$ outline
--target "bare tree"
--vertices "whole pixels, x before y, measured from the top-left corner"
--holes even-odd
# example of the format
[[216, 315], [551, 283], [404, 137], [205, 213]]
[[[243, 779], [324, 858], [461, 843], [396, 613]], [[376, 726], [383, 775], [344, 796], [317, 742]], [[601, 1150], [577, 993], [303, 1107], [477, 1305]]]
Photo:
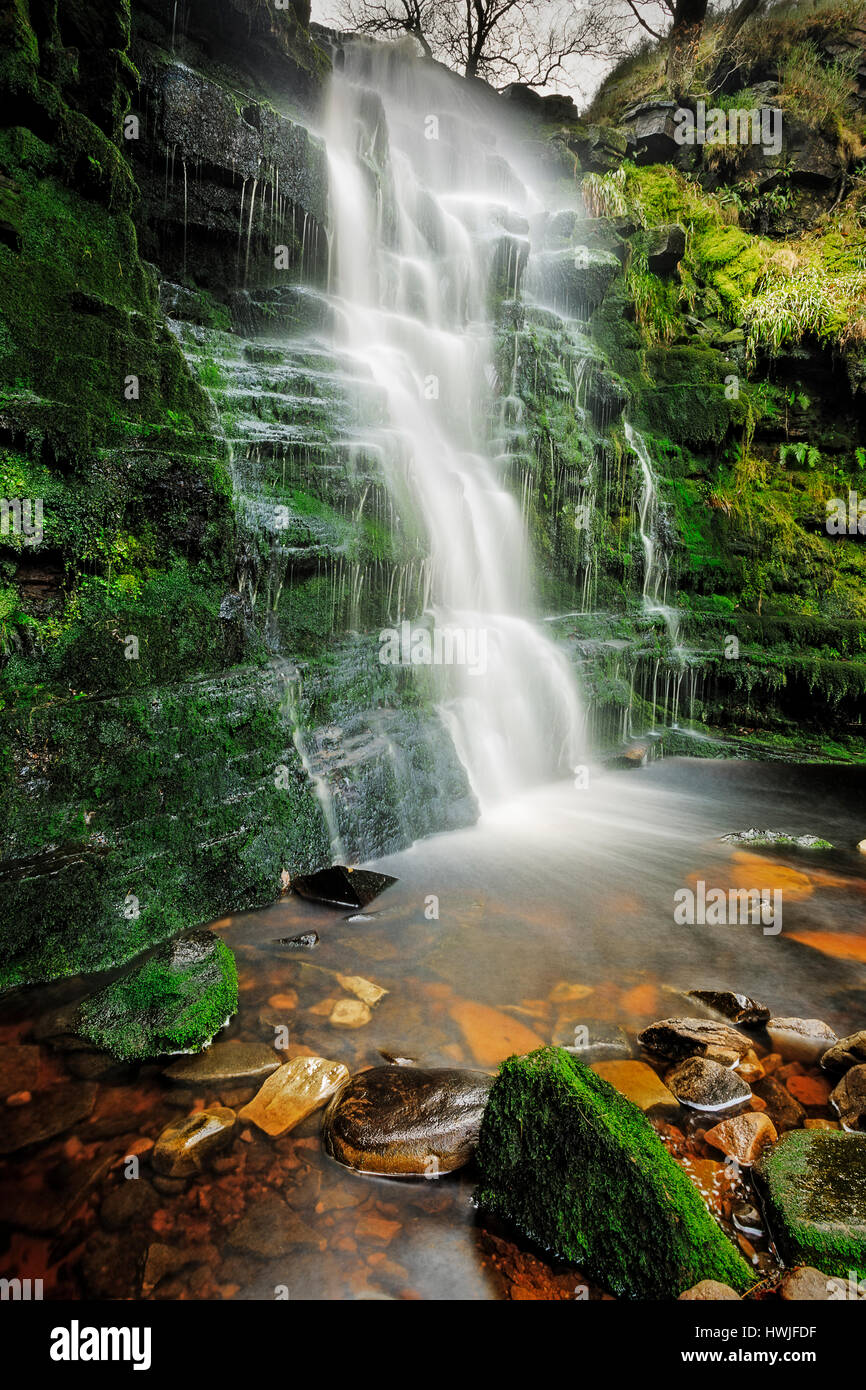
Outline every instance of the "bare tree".
[[515, 81], [534, 86], [545, 86], [556, 80], [559, 86], [571, 86], [566, 60], [577, 55], [608, 56], [614, 49], [609, 19], [596, 4], [568, 6], [553, 0], [344, 0], [340, 12], [341, 23], [355, 32], [392, 36], [407, 32], [417, 39], [428, 56], [436, 57], [468, 78], [483, 78], [496, 87]]
[[[700, 42], [708, 21], [708, 0], [613, 0], [613, 6], [621, 15], [621, 35], [620, 52], [629, 50], [641, 31], [667, 45], [667, 83], [676, 95], [681, 95], [690, 83]], [[715, 30], [715, 67], [709, 83], [712, 90], [726, 71], [733, 67], [731, 56], [735, 39], [746, 22], [765, 8], [769, 0], [740, 0], [717, 16]]]

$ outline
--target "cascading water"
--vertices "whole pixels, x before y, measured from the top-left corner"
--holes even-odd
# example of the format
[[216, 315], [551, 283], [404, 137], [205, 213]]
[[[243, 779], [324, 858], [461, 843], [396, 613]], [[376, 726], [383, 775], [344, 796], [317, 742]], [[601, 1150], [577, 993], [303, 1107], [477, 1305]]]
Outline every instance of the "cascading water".
[[[502, 484], [496, 462], [493, 331], [489, 308], [494, 273], [508, 296], [516, 292], [525, 246], [518, 234], [533, 200], [512, 166], [495, 150], [478, 108], [451, 77], [388, 47], [352, 42], [346, 47], [344, 68], [333, 77], [326, 137], [331, 170], [332, 234], [331, 290], [336, 299], [341, 347], [380, 388], [385, 418], [372, 434], [396, 504], [422, 530], [430, 556], [431, 603], [425, 618], [443, 650], [472, 652], [475, 659], [449, 662], [436, 670], [441, 711], [482, 808], [571, 767], [580, 754], [584, 720], [568, 660], [533, 622], [530, 555], [520, 505]], [[395, 613], [397, 624], [420, 615]]]

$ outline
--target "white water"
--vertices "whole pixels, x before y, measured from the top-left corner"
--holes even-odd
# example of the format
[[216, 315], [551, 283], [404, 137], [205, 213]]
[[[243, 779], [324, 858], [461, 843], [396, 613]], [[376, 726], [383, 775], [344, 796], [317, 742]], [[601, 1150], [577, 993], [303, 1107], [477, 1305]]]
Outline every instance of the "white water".
[[[347, 50], [346, 69], [332, 78], [326, 137], [330, 164], [332, 211], [330, 288], [339, 306], [341, 347], [380, 388], [385, 414], [375, 437], [401, 521], [420, 527], [431, 557], [431, 605], [427, 615], [436, 627], [461, 630], [471, 651], [486, 650], [486, 671], [455, 663], [439, 671], [440, 709], [483, 810], [572, 766], [581, 755], [583, 716], [571, 668], [534, 620], [529, 549], [519, 502], [502, 486], [495, 440], [495, 374], [488, 292], [491, 260], [508, 229], [540, 206], [486, 128], [483, 114], [448, 75], [377, 46], [354, 42]], [[505, 275], [517, 278], [517, 257], [506, 255]], [[400, 612], [396, 624], [420, 614]]]

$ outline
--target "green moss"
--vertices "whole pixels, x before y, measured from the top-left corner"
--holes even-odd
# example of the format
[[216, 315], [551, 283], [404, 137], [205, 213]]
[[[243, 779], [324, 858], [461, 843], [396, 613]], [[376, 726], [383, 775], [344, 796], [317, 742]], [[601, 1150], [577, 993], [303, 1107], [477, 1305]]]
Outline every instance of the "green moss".
[[756, 1171], [774, 1238], [789, 1263], [809, 1265], [845, 1279], [852, 1270], [858, 1279], [866, 1278], [866, 1136], [833, 1132], [797, 1130], [786, 1133], [778, 1143], [764, 1152]]
[[85, 1040], [125, 1061], [140, 1060], [178, 1052], [200, 1051], [238, 1008], [237, 973], [234, 958], [226, 944], [208, 932], [201, 932], [159, 949], [154, 955], [82, 1003], [79, 1015], [79, 1033]]
[[669, 1154], [641, 1112], [615, 1089], [562, 1049], [545, 1047], [523, 1058], [512, 1058], [502, 1064], [485, 1112], [477, 1155], [481, 1176], [477, 1199], [482, 1209], [513, 1222], [523, 1233], [573, 1263], [617, 1295], [635, 1298], [671, 1298], [703, 1279], [716, 1279], [743, 1292], [753, 1281], [752, 1272], [713, 1221], [696, 1189]]

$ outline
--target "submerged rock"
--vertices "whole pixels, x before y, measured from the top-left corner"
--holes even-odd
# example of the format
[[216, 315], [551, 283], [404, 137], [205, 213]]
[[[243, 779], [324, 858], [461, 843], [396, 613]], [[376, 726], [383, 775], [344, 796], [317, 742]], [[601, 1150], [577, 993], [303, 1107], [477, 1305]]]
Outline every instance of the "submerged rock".
[[94, 1083], [59, 1085], [39, 1095], [28, 1103], [13, 1107], [5, 1106], [3, 1112], [3, 1122], [0, 1128], [0, 1154], [10, 1154], [36, 1143], [40, 1143], [64, 1133], [89, 1115], [94, 1107], [97, 1089]]
[[679, 1104], [676, 1097], [647, 1063], [635, 1060], [613, 1060], [592, 1063], [592, 1069], [645, 1113], [658, 1109], [677, 1109]]
[[170, 1178], [184, 1178], [203, 1170], [210, 1158], [228, 1146], [233, 1137], [237, 1122], [235, 1112], [223, 1106], [215, 1106], [175, 1120], [159, 1135], [152, 1153], [152, 1166], [157, 1173]]
[[767, 1111], [779, 1131], [791, 1130], [802, 1127], [805, 1117], [805, 1111], [803, 1107], [777, 1078], [771, 1075], [761, 1078], [753, 1084], [754, 1094], [764, 1101], [767, 1107]]
[[237, 973], [232, 952], [212, 931], [204, 930], [187, 934], [164, 945], [108, 986], [85, 1000], [80, 1006], [77, 1025], [80, 1037], [126, 1061], [202, 1049], [237, 1009]]
[[349, 1080], [350, 1073], [343, 1064], [314, 1056], [300, 1056], [282, 1065], [269, 1077], [253, 1099], [239, 1111], [240, 1120], [249, 1120], [270, 1136], [275, 1137], [288, 1132], [327, 1101], [337, 1089]]
[[866, 1130], [866, 1065], [862, 1064], [849, 1069], [831, 1094], [830, 1101], [840, 1117], [842, 1124], [846, 1130]]
[[811, 1265], [828, 1274], [846, 1278], [852, 1270], [860, 1280], [866, 1277], [866, 1136], [821, 1130], [797, 1130], [786, 1135], [764, 1154], [754, 1170], [771, 1232], [780, 1251], [788, 1263]]
[[693, 990], [688, 992], [688, 997], [696, 1000], [726, 1018], [732, 1023], [748, 1026], [756, 1026], [766, 1023], [770, 1016], [770, 1008], [746, 995], [724, 990]]
[[652, 1023], [638, 1035], [638, 1040], [647, 1050], [675, 1061], [690, 1056], [703, 1056], [727, 1066], [732, 1066], [752, 1048], [751, 1040], [732, 1028], [712, 1020], [697, 1018], [673, 1018]]
[[778, 1140], [778, 1132], [766, 1113], [750, 1111], [723, 1121], [704, 1134], [704, 1141], [745, 1167], [751, 1167], [758, 1159], [765, 1148]]
[[746, 844], [753, 846], [769, 846], [773, 845], [813, 849], [833, 849], [832, 843], [813, 835], [792, 836], [782, 831], [757, 829], [753, 827], [745, 831], [733, 832], [720, 837], [723, 842], [737, 845]]
[[228, 1082], [262, 1081], [281, 1065], [281, 1061], [272, 1048], [264, 1044], [228, 1041], [213, 1044], [202, 1053], [175, 1061], [164, 1070], [164, 1076], [179, 1085], [198, 1086], [217, 1085]]
[[741, 1104], [750, 1098], [751, 1092], [745, 1081], [734, 1072], [716, 1062], [704, 1057], [691, 1057], [680, 1063], [666, 1074], [665, 1082], [682, 1105], [706, 1111], [722, 1110]]
[[634, 1056], [632, 1046], [628, 1037], [620, 1027], [603, 1020], [586, 1019], [579, 1022], [560, 1026], [553, 1040], [554, 1045], [563, 1047], [586, 1063], [601, 1061], [630, 1059]]
[[857, 1065], [866, 1063], [866, 1028], [841, 1039], [824, 1053], [820, 1060], [821, 1067], [830, 1072], [844, 1072]]
[[318, 933], [314, 931], [308, 931], [294, 936], [281, 938], [276, 939], [276, 943], [285, 947], [298, 950], [311, 949], [318, 945], [319, 941]]
[[307, 875], [302, 875], [292, 879], [291, 888], [305, 898], [328, 906], [356, 908], [364, 907], [390, 886], [397, 881], [394, 877], [380, 873], [337, 865]]
[[699, 1194], [638, 1109], [597, 1074], [563, 1050], [546, 1047], [527, 1057], [510, 1059], [502, 1065], [486, 1106], [477, 1155], [481, 1177], [476, 1199], [483, 1210], [513, 1223], [523, 1234], [557, 1253], [615, 1294], [633, 1298], [674, 1298], [700, 1281], [712, 1279], [743, 1292], [755, 1279], [750, 1269], [710, 1216]]
[[241, 1219], [229, 1233], [228, 1240], [230, 1245], [264, 1259], [277, 1259], [296, 1246], [308, 1246], [324, 1250], [326, 1244], [277, 1193], [268, 1193], [260, 1199], [254, 1202]]
[[772, 1041], [774, 1050], [780, 1052], [786, 1059], [810, 1063], [818, 1062], [821, 1058], [838, 1040], [834, 1031], [822, 1020], [793, 1017], [778, 1018], [773, 1016], [766, 1024], [766, 1030]]
[[406, 1066], [385, 1066], [359, 1073], [332, 1101], [324, 1118], [323, 1141], [327, 1152], [339, 1162], [358, 1171], [377, 1174], [437, 1176], [463, 1166], [473, 1154], [492, 1078], [484, 1072], [458, 1069], [425, 1069]]

